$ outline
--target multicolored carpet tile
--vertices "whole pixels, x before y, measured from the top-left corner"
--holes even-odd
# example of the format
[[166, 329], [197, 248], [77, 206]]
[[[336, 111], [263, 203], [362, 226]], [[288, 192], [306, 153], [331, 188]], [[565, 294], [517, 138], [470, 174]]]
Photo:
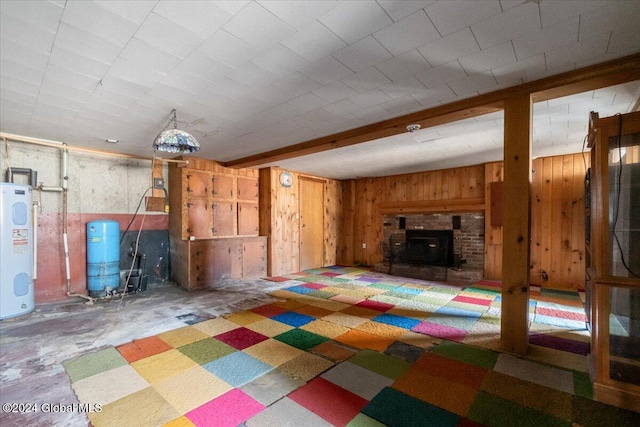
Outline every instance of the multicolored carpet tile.
[[272, 279], [285, 287], [272, 293], [279, 301], [212, 319], [189, 323], [179, 329], [82, 356], [64, 363], [80, 403], [100, 405], [101, 411], [87, 414], [93, 426], [408, 426], [545, 426], [598, 425], [599, 420], [615, 426], [640, 425], [640, 415], [593, 401], [585, 359], [588, 343], [584, 314], [578, 294], [532, 289], [531, 315], [531, 357], [519, 358], [493, 351], [499, 333], [500, 297], [498, 283], [484, 281], [465, 289], [439, 284], [398, 278], [361, 269], [335, 266]]

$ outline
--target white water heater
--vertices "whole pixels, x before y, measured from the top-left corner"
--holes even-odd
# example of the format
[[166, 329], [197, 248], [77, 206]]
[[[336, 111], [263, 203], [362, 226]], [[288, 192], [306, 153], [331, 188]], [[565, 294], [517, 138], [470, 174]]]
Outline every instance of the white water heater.
[[34, 238], [32, 218], [32, 186], [2, 182], [0, 186], [0, 320], [17, 316], [31, 312], [34, 308], [34, 285], [33, 281], [34, 247]]

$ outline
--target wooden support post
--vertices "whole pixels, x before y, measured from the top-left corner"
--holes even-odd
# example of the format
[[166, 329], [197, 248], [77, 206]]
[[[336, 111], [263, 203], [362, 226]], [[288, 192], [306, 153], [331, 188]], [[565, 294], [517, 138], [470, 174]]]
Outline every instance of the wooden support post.
[[529, 266], [530, 259], [531, 173], [531, 136], [532, 104], [529, 94], [506, 99], [504, 105], [505, 124], [504, 129], [504, 188], [502, 293], [501, 338], [501, 350], [522, 356], [526, 353], [528, 344]]

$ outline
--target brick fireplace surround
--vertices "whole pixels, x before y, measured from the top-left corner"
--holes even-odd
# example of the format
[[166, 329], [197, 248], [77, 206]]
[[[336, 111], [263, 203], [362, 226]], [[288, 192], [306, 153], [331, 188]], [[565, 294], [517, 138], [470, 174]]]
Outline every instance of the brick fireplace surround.
[[[423, 214], [387, 215], [383, 217], [384, 232], [383, 241], [391, 251], [393, 259], [374, 265], [375, 270], [396, 275], [428, 280], [445, 281], [457, 284], [470, 284], [483, 278], [484, 262], [484, 213], [448, 213], [446, 214]], [[460, 223], [459, 230], [454, 230], [454, 238], [455, 266], [449, 268], [434, 266], [426, 266], [407, 263], [403, 253], [405, 244], [405, 230], [453, 230], [454, 226], [454, 217], [458, 217]], [[391, 271], [388, 270], [391, 263]]]

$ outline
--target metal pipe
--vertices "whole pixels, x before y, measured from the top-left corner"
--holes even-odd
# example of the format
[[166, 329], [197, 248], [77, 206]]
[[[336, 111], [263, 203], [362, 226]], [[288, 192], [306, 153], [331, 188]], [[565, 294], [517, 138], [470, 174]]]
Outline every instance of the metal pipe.
[[35, 188], [40, 191], [51, 192], [62, 192], [64, 189], [61, 187], [59, 187], [45, 186], [41, 184]]
[[34, 258], [33, 267], [33, 280], [37, 280], [37, 253], [38, 255], [37, 248], [37, 237], [38, 225], [37, 214], [39, 205], [39, 201], [32, 204], [32, 208], [33, 236], [33, 254]]

